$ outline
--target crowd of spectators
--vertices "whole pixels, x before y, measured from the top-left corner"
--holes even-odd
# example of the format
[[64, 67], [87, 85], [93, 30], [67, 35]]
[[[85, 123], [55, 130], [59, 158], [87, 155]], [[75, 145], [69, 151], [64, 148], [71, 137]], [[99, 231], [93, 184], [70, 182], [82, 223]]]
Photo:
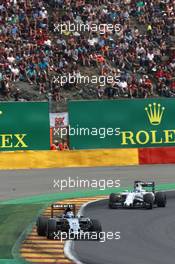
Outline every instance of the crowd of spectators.
[[[19, 82], [31, 84], [28, 89], [36, 89], [38, 93], [38, 99], [41, 94], [46, 96], [50, 94], [52, 100], [59, 102], [64, 99], [64, 91], [77, 91], [81, 93], [90, 91], [95, 98], [144, 98], [156, 96], [175, 97], [175, 0], [77, 0], [0, 0], [0, 93], [6, 101], [12, 98], [17, 101], [25, 99], [18, 87]], [[99, 76], [105, 76], [105, 83], [91, 83], [84, 85], [78, 83], [79, 76], [90, 76], [95, 74]], [[62, 76], [67, 76], [69, 73], [72, 77], [72, 82], [67, 81], [63, 84], [55, 80]], [[107, 77], [113, 76], [113, 81], [109, 83]]]

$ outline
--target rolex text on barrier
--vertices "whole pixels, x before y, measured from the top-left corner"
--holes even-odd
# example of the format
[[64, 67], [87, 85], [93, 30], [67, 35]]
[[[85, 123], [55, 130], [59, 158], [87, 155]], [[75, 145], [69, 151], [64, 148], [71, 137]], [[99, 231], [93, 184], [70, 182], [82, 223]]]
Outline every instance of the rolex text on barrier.
[[49, 150], [49, 122], [48, 103], [42, 102], [12, 102], [4, 103], [0, 103], [0, 151], [33, 150]]
[[132, 100], [116, 100], [110, 101], [106, 100], [102, 101], [73, 101], [69, 103], [69, 117], [70, 125], [69, 129], [70, 133], [70, 144], [72, 148], [77, 149], [113, 148], [129, 148], [175, 146], [175, 99], [144, 99]]

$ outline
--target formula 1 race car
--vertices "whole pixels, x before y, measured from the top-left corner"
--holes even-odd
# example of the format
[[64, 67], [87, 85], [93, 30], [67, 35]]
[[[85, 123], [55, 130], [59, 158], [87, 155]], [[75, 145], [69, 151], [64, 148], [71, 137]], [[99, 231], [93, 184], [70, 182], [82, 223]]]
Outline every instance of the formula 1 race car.
[[[102, 228], [100, 223], [98, 220], [87, 218], [83, 218], [85, 217], [76, 215], [76, 208], [74, 204], [52, 204], [51, 207], [51, 217], [39, 216], [37, 220], [36, 227], [37, 225], [37, 234], [40, 236], [45, 236], [49, 239], [57, 239], [61, 240], [76, 239], [91, 239], [93, 234], [93, 239], [94, 239], [98, 240], [101, 232], [102, 232]], [[61, 211], [63, 212], [58, 215], [54, 215], [55, 211]]]
[[[151, 182], [135, 181], [134, 184], [134, 190], [130, 192], [128, 191], [123, 192], [118, 194], [112, 193], [109, 198], [109, 208], [114, 209], [116, 209], [120, 207], [125, 208], [141, 207], [143, 208], [152, 209], [154, 205], [157, 205], [157, 207], [165, 207], [167, 202], [166, 198], [166, 194], [163, 192], [156, 192], [155, 189], [155, 182]], [[146, 188], [150, 190], [142, 189]]]

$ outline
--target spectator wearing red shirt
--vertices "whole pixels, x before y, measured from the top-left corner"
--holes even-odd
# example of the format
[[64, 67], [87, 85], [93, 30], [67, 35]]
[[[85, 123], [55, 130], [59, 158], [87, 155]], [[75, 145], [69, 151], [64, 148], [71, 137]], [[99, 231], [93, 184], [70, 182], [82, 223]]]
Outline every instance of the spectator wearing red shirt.
[[56, 139], [53, 144], [52, 144], [50, 149], [53, 150], [58, 150], [58, 141]]
[[61, 141], [58, 145], [58, 147], [60, 151], [64, 151], [64, 141]]
[[156, 72], [155, 77], [160, 80], [163, 80], [166, 76], [166, 72], [161, 69], [163, 68], [159, 67], [158, 71]]

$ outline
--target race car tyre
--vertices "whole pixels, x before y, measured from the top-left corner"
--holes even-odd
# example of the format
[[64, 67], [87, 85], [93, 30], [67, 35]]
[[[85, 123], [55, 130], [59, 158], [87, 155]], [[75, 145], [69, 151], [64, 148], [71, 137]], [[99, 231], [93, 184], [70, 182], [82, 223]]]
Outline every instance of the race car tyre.
[[101, 224], [98, 220], [94, 219], [91, 220], [92, 224], [91, 227], [89, 231], [92, 232], [96, 232], [97, 236], [98, 241], [100, 238], [100, 233], [102, 232], [102, 228]]
[[148, 193], [144, 195], [143, 200], [146, 208], [148, 209], [152, 209], [153, 208], [154, 198], [153, 200], [153, 195], [149, 193]]
[[117, 209], [117, 206], [114, 204], [116, 203], [118, 199], [118, 195], [114, 193], [111, 193], [109, 197], [109, 208], [112, 209]]
[[158, 207], [165, 207], [167, 202], [166, 198], [166, 194], [163, 192], [157, 192], [155, 195], [155, 201]]
[[56, 236], [58, 240], [58, 238], [56, 232], [57, 231], [56, 224], [57, 226], [56, 221], [55, 219], [49, 219], [47, 225], [47, 238], [50, 239], [54, 239]]
[[40, 236], [44, 236], [46, 235], [47, 225], [48, 219], [47, 217], [39, 216], [37, 220], [37, 234]]

